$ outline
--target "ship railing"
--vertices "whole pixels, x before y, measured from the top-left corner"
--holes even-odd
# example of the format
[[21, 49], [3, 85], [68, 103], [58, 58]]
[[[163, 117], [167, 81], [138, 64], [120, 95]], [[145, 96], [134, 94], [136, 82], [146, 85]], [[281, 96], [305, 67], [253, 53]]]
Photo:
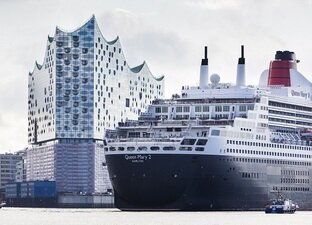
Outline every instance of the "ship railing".
[[300, 136], [299, 136], [296, 134], [288, 134], [291, 138], [293, 140], [297, 141], [301, 141]]
[[171, 100], [154, 100], [152, 103], [152, 105], [174, 104], [190, 104], [190, 101], [192, 104], [213, 103], [218, 103], [222, 104], [227, 103], [253, 103], [257, 102], [259, 98], [258, 97], [255, 97], [251, 98], [231, 98], [233, 99], [225, 98], [211, 98], [197, 99], [185, 100], [187, 99]]
[[295, 135], [294, 137], [292, 134], [288, 134], [288, 132], [286, 135], [289, 140], [293, 140], [296, 141]]
[[118, 139], [118, 138], [116, 139], [108, 140], [109, 143], [126, 142], [180, 142], [181, 140], [181, 138], [128, 138]]
[[272, 136], [272, 139], [280, 140], [284, 141], [288, 141], [292, 142], [297, 141], [301, 141], [300, 137], [298, 135], [296, 136], [295, 134], [287, 133], [277, 133], [273, 132], [271, 138]]
[[296, 139], [296, 140], [300, 140], [301, 139], [299, 134], [294, 134], [294, 135]]
[[278, 138], [270, 138], [270, 140], [272, 143], [285, 144], [296, 145], [307, 146], [311, 146], [312, 144], [312, 142], [308, 142], [304, 140], [293, 140]]

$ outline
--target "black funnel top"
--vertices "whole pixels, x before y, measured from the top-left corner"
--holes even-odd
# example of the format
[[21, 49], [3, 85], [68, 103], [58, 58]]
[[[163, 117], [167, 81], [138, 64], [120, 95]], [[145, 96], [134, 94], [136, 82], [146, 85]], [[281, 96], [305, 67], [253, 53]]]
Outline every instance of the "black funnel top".
[[241, 48], [241, 56], [238, 60], [238, 64], [245, 64], [244, 51], [244, 45], [242, 45]]
[[296, 60], [296, 56], [294, 52], [286, 51], [276, 51], [275, 58], [277, 60], [291, 60], [295, 61]]
[[205, 46], [205, 58], [202, 59], [201, 65], [208, 65], [208, 61], [207, 52], [207, 46]]

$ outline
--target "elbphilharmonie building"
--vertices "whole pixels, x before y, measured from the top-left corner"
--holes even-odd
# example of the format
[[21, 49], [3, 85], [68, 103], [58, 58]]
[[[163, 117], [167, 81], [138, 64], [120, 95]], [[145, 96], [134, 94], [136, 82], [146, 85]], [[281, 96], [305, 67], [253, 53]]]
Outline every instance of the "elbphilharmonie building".
[[82, 26], [70, 33], [57, 27], [53, 37], [48, 37], [44, 61], [41, 65], [37, 63], [28, 78], [28, 141], [32, 146], [27, 153], [27, 180], [56, 180], [58, 192], [75, 192], [92, 193], [105, 192], [110, 187], [104, 155], [103, 142], [105, 131], [117, 127], [119, 122], [123, 122], [137, 118], [153, 100], [164, 96], [164, 76], [154, 77], [145, 62], [138, 66], [130, 68], [123, 53], [118, 36], [115, 40], [107, 41], [102, 34], [94, 16]]

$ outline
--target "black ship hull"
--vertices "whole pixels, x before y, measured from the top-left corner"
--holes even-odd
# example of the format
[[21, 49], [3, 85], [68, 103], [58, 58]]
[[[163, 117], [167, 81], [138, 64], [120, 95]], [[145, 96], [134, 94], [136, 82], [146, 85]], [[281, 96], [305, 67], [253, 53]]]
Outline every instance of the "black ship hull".
[[[264, 208], [265, 201], [276, 197], [278, 191], [282, 190], [283, 195], [287, 198], [291, 198], [299, 204], [300, 208], [308, 209], [312, 209], [312, 194], [309, 180], [310, 170], [310, 166], [306, 165], [289, 165], [289, 163], [277, 160], [256, 160], [225, 156], [201, 155], [179, 154], [116, 154], [114, 155], [106, 155], [106, 160], [111, 181], [114, 189], [115, 199], [115, 206], [122, 210], [259, 210]], [[301, 178], [289, 178], [289, 182], [285, 183], [288, 177], [284, 171], [295, 171], [288, 174], [293, 174], [299, 171], [301, 176], [301, 171], [305, 171], [306, 178], [299, 176]]]

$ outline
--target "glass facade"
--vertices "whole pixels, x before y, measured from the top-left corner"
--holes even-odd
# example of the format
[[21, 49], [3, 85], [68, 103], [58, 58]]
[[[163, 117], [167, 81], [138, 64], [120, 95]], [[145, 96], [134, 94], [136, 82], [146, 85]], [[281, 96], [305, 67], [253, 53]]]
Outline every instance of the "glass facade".
[[57, 102], [56, 107], [56, 138], [93, 138], [93, 123], [94, 125], [93, 115], [94, 89], [93, 91], [94, 77], [94, 56], [94, 27], [95, 20], [93, 19], [78, 30], [71, 33], [63, 32], [57, 28], [56, 33], [56, 51], [57, 55], [56, 60], [56, 78], [55, 82], [57, 87], [56, 92], [56, 98]]
[[137, 119], [140, 112], [144, 111], [153, 100], [164, 96], [164, 81], [163, 76], [156, 78], [152, 75], [145, 63], [133, 68], [129, 67], [124, 56], [118, 36], [114, 41], [108, 41], [103, 37], [94, 16], [79, 28], [71, 32], [67, 32], [57, 28], [54, 37], [48, 37], [45, 58], [42, 65], [36, 64], [34, 70], [28, 75], [28, 142], [34, 146], [27, 151], [27, 180], [55, 180], [59, 191], [64, 192], [83, 192], [87, 193], [102, 192], [111, 188], [108, 177], [102, 142], [106, 129], [114, 129], [121, 122]]
[[63, 138], [93, 139], [102, 140], [106, 129], [114, 129], [119, 122], [123, 122], [127, 119], [136, 119], [155, 98], [162, 98], [164, 94], [164, 77], [156, 78], [151, 74], [145, 62], [133, 68], [129, 67], [124, 56], [118, 36], [114, 41], [108, 41], [103, 37], [94, 16], [81, 27], [71, 32], [66, 32], [56, 27], [54, 38], [48, 37], [45, 59], [43, 65], [36, 64], [33, 72], [29, 74], [28, 121], [28, 137], [29, 143], [37, 143]]

